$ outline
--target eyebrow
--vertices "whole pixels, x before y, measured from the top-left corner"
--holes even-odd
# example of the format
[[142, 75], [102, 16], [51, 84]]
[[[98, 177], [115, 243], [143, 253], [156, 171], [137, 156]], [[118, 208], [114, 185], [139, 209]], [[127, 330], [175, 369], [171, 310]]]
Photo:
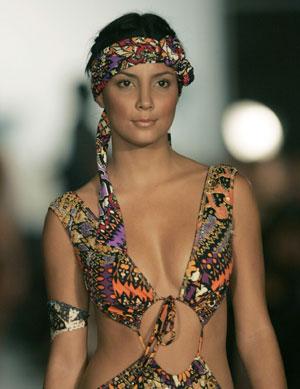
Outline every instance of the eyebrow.
[[[176, 75], [176, 73], [175, 72], [167, 71], [162, 71], [164, 72], [156, 73], [151, 77], [157, 77], [165, 75]], [[132, 78], [137, 78], [139, 77], [135, 75], [127, 72], [126, 71], [122, 71], [118, 73], [121, 75], [125, 75]]]

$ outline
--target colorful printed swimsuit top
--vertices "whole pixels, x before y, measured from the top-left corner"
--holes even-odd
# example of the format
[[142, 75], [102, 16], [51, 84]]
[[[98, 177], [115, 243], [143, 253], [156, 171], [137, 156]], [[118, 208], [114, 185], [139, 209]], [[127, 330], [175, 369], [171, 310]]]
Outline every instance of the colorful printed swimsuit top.
[[202, 336], [200, 336], [198, 354], [183, 375], [172, 375], [163, 370], [154, 359], [155, 353], [160, 345], [169, 345], [175, 338], [174, 323], [176, 314], [175, 299], [188, 304], [196, 313], [203, 327], [207, 323], [226, 295], [232, 270], [232, 228], [233, 183], [237, 169], [229, 165], [220, 164], [209, 167], [207, 174], [200, 206], [192, 251], [188, 261], [178, 296], [160, 296], [133, 261], [128, 255], [121, 211], [113, 191], [108, 194], [108, 206], [105, 217], [98, 219], [75, 192], [67, 192], [51, 203], [50, 207], [56, 214], [66, 228], [83, 271], [86, 288], [92, 301], [96, 307], [111, 318], [135, 331], [143, 344], [140, 328], [143, 315], [150, 306], [161, 299], [162, 304], [143, 356], [125, 370], [100, 388], [146, 387], [215, 388], [220, 387], [207, 365], [200, 355]]

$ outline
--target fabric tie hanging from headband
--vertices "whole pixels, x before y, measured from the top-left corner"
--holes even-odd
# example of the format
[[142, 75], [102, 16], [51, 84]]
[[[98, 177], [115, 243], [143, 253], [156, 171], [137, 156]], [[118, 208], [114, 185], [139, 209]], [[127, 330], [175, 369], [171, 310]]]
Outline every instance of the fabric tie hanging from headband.
[[[144, 63], [163, 63], [176, 71], [178, 83], [182, 86], [188, 86], [194, 79], [193, 67], [186, 58], [184, 50], [180, 42], [177, 37], [167, 36], [159, 40], [153, 38], [143, 37], [134, 37], [123, 39], [114, 43], [102, 50], [101, 54], [94, 60], [91, 66], [91, 80], [92, 92], [95, 99], [103, 90], [110, 79], [121, 71], [133, 66]], [[115, 209], [118, 205], [114, 196], [112, 186], [109, 180], [107, 172], [107, 151], [111, 133], [108, 117], [104, 109], [98, 125], [96, 142], [97, 158], [97, 166], [100, 182], [99, 207], [100, 211], [100, 229], [108, 225]], [[120, 225], [118, 234], [119, 238], [115, 240], [115, 233], [111, 238], [111, 246], [120, 246], [124, 240], [124, 227]]]

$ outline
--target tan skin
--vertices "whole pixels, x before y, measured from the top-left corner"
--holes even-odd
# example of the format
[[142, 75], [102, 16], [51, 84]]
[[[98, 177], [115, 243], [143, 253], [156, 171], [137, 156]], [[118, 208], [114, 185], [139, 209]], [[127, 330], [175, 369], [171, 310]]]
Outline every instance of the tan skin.
[[[168, 146], [166, 134], [173, 120], [178, 99], [176, 75], [173, 70], [162, 64], [141, 64], [128, 69], [112, 78], [97, 101], [100, 106], [105, 108], [110, 119], [112, 131], [113, 153], [108, 163], [108, 172], [120, 205], [124, 220], [129, 254], [154, 288], [162, 296], [177, 295], [190, 254], [195, 232], [197, 214], [208, 166], [196, 162], [177, 153]], [[267, 311], [264, 290], [264, 272], [259, 215], [251, 185], [247, 178], [239, 174], [235, 177], [233, 217], [234, 221], [233, 252], [234, 267], [231, 286], [238, 348], [254, 388], [286, 388], [283, 366], [276, 338]], [[126, 327], [108, 318], [98, 310], [96, 314], [98, 337], [97, 349], [91, 360], [87, 361], [87, 327], [82, 329], [58, 335], [52, 343], [45, 379], [45, 388], [50, 389], [59, 387], [93, 389], [109, 380], [141, 356], [143, 349], [135, 333]], [[83, 283], [82, 274], [66, 231], [54, 214], [49, 210], [45, 223], [44, 238], [45, 271], [49, 298], [65, 302], [84, 309], [88, 309], [88, 296]], [[177, 340], [167, 347], [160, 347], [155, 358], [162, 368], [173, 374], [181, 372], [189, 366], [197, 350], [200, 328], [200, 323], [194, 311], [183, 303], [177, 302], [176, 328]], [[233, 385], [226, 354], [227, 303], [225, 299], [204, 329], [204, 338], [201, 353], [222, 388], [231, 389]], [[98, 176], [76, 191], [88, 207], [98, 216]], [[142, 320], [141, 335], [147, 340], [161, 303], [157, 302], [147, 310]], [[149, 118], [154, 121], [146, 128], [135, 120]]]

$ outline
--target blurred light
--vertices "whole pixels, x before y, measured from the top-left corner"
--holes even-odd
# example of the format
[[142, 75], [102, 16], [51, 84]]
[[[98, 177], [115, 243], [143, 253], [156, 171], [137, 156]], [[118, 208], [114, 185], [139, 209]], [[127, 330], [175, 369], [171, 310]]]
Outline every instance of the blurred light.
[[235, 159], [245, 162], [249, 162], [272, 159], [278, 153], [283, 143], [283, 130], [279, 119], [271, 109], [260, 103], [249, 100], [246, 100], [234, 103], [227, 107], [223, 115], [222, 122], [222, 133], [225, 145]]

